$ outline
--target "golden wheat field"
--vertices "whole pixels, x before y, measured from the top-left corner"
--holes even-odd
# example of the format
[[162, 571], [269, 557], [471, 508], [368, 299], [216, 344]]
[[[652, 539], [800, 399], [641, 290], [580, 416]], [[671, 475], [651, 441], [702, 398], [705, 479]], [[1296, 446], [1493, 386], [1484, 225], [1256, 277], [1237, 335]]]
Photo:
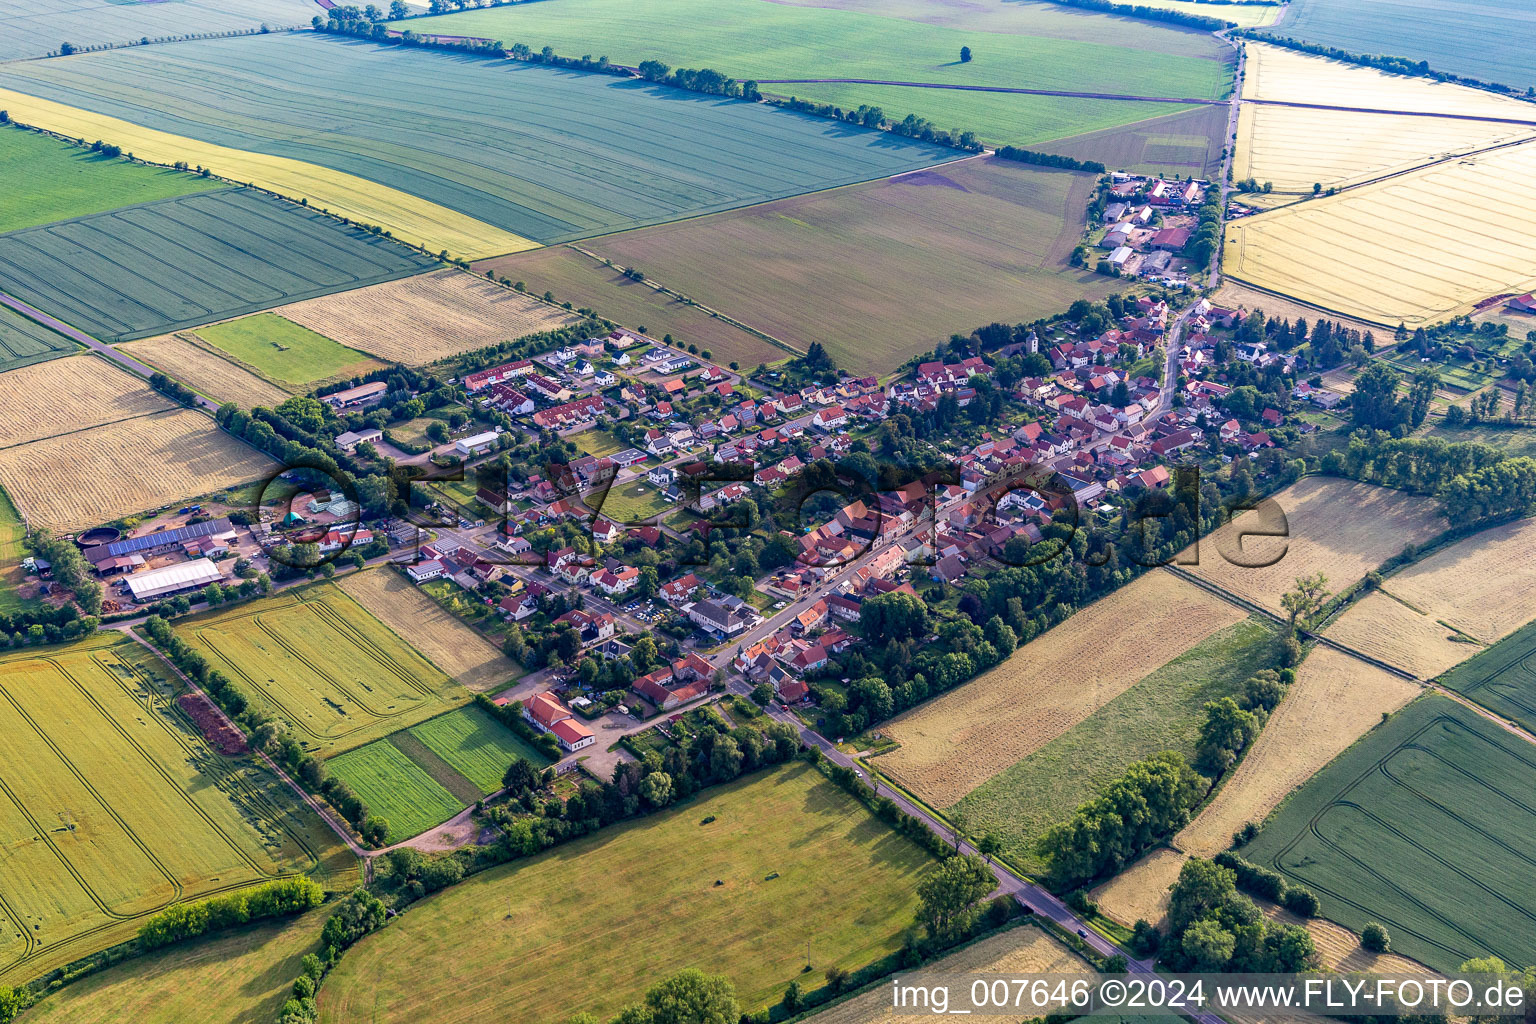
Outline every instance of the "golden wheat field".
[[[924, 967], [925, 971], [961, 975], [979, 974], [1024, 975], [1059, 974], [1087, 975], [1091, 973], [1086, 963], [1036, 926], [1023, 925], [969, 946]], [[908, 1015], [898, 1015], [893, 1012], [889, 985], [881, 985], [809, 1018], [806, 1024], [895, 1024], [913, 1019]], [[1022, 1024], [1041, 1015], [1033, 1013], [1019, 1016], [990, 1016], [985, 1019], [996, 1024]]]
[[[1308, 477], [1281, 491], [1255, 511], [1244, 512], [1197, 544], [1199, 565], [1187, 565], [1196, 552], [1194, 546], [1181, 554], [1179, 564], [1222, 589], [1281, 614], [1280, 597], [1294, 586], [1294, 579], [1321, 571], [1327, 576], [1329, 589], [1336, 592], [1353, 583], [1410, 544], [1421, 544], [1447, 528], [1432, 499], [1413, 497], [1391, 489], [1329, 477]], [[1282, 530], [1283, 536], [1255, 536]]]
[[556, 329], [575, 322], [576, 316], [538, 300], [458, 270], [448, 269], [293, 304], [276, 310], [281, 316], [345, 345], [391, 361], [420, 365], [530, 334]]
[[1300, 664], [1296, 680], [1249, 751], [1211, 803], [1174, 838], [1173, 845], [1188, 853], [1208, 857], [1230, 846], [1233, 834], [1249, 821], [1261, 823], [1280, 801], [1382, 720], [1383, 715], [1400, 709], [1421, 692], [1419, 686], [1329, 647], [1319, 646]]
[[1322, 918], [1304, 919], [1266, 900], [1256, 899], [1256, 903], [1271, 920], [1303, 927], [1311, 934], [1326, 969], [1340, 972], [1394, 973], [1427, 975], [1434, 973], [1424, 965], [1410, 958], [1394, 953], [1378, 954], [1360, 947], [1358, 936], [1348, 929]]
[[968, 683], [894, 719], [885, 731], [902, 746], [879, 759], [880, 768], [930, 804], [945, 808], [1073, 726], [1145, 676], [1219, 630], [1247, 617], [1238, 608], [1167, 572], [1151, 572], [1075, 614], [1070, 619], [1020, 648], [1009, 660]]
[[1388, 579], [1384, 589], [1435, 620], [1442, 620], [1484, 642], [1493, 644], [1536, 617], [1536, 520], [1526, 519], [1480, 532], [1443, 549]]
[[179, 161], [206, 167], [221, 178], [253, 185], [354, 220], [388, 226], [395, 237], [410, 244], [420, 244], [435, 252], [446, 248], [453, 256], [472, 259], [537, 248], [538, 244], [419, 197], [343, 172], [288, 158], [235, 149], [142, 127], [124, 120], [6, 89], [0, 89], [0, 108], [8, 109], [13, 120], [73, 138], [111, 140], [140, 159], [169, 166]]
[[0, 374], [0, 407], [5, 413], [0, 419], [0, 448], [31, 442], [63, 433], [141, 416], [171, 408], [171, 403], [136, 377], [93, 355], [79, 355], [25, 366]]
[[1536, 288], [1536, 256], [1527, 240], [1536, 227], [1536, 205], [1510, 201], [1511, 190], [1536, 175], [1536, 141], [1442, 164], [1237, 221], [1229, 226], [1223, 264], [1227, 272], [1241, 280], [1334, 311], [1384, 325], [1419, 325], [1472, 311], [1478, 301], [1495, 294], [1524, 292]]
[[1536, 138], [1536, 128], [1426, 116], [1411, 116], [1248, 104], [1241, 107], [1234, 176], [1272, 183], [1276, 192], [1270, 196], [1241, 197], [1240, 201], [1275, 199], [1282, 193], [1310, 195], [1315, 183], [1327, 188], [1341, 188], [1481, 149]]
[[1372, 593], [1350, 607], [1322, 632], [1329, 638], [1423, 679], [1429, 679], [1478, 653], [1483, 647], [1474, 643], [1450, 639], [1456, 634], [1442, 623], [1386, 593]]
[[0, 450], [0, 482], [32, 526], [70, 532], [260, 478], [278, 468], [277, 463], [220, 431], [206, 416], [187, 410], [172, 410]]
[[1176, 880], [1188, 855], [1172, 849], [1160, 848], [1152, 851], [1107, 882], [1092, 890], [1091, 897], [1106, 915], [1129, 926], [1141, 919], [1162, 928], [1169, 909], [1169, 888]]
[[257, 405], [274, 406], [289, 397], [286, 391], [179, 335], [166, 335], [119, 345], [120, 349], [145, 363], [174, 377], [218, 403], [231, 402], [247, 409]]
[[522, 673], [521, 668], [458, 618], [448, 613], [406, 580], [391, 570], [382, 568], [348, 575], [340, 580], [340, 588], [455, 680], [472, 691], [483, 692], [505, 685]]

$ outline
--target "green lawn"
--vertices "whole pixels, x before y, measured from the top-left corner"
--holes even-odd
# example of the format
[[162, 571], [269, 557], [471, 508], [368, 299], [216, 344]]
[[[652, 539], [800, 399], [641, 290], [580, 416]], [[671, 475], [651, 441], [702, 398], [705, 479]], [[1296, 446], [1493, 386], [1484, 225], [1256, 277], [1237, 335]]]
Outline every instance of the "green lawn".
[[995, 830], [1003, 837], [1005, 855], [1028, 871], [1044, 870], [1032, 851], [1033, 843], [1048, 827], [1063, 820], [1133, 762], [1171, 748], [1192, 757], [1204, 703], [1236, 693], [1249, 676], [1272, 663], [1276, 645], [1276, 633], [1255, 617], [1223, 629], [1147, 676], [1045, 746], [971, 792], [953, 808], [965, 816], [968, 828], [976, 835]]
[[1358, 932], [1369, 921], [1381, 922], [1389, 930], [1393, 950], [1414, 958], [1441, 972], [1455, 971], [1464, 960], [1493, 954], [1509, 964], [1536, 964], [1536, 928], [1532, 928], [1531, 881], [1536, 865], [1530, 838], [1535, 833], [1536, 749], [1460, 703], [1429, 695], [1403, 709], [1318, 773], [1273, 815], [1244, 856], [1314, 890], [1320, 898], [1322, 915]]
[[0, 233], [106, 211], [129, 205], [227, 186], [224, 182], [201, 179], [191, 174], [133, 164], [121, 159], [110, 159], [45, 135], [13, 126], [0, 127], [0, 181], [7, 183], [0, 191]]
[[[887, 81], [1097, 92], [1179, 98], [1219, 99], [1229, 86], [1230, 71], [1214, 41], [1164, 27], [1072, 11], [1038, 10], [1033, 32], [965, 30], [872, 13], [746, 0], [661, 0], [641, 5], [598, 0], [561, 0], [556, 4], [533, 4], [474, 11], [401, 23], [414, 31], [476, 36], [553, 48], [560, 54], [598, 53], [630, 66], [652, 58], [676, 67], [712, 67], [739, 80], [762, 79], [765, 91], [802, 96], [854, 108], [863, 103], [880, 106], [898, 120], [910, 112], [943, 128], [975, 129], [988, 141], [1022, 143], [1056, 138], [1173, 112], [1176, 106], [940, 89], [853, 85], [768, 84], [774, 79], [860, 78]], [[963, 45], [972, 48], [974, 59], [963, 64], [958, 58]]]
[[566, 438], [575, 443], [581, 451], [588, 455], [598, 457], [607, 456], [630, 447], [618, 438], [606, 431], [593, 428]]
[[[916, 908], [915, 888], [932, 863], [926, 853], [888, 828], [809, 766], [798, 763], [717, 788], [673, 810], [613, 827], [524, 861], [494, 868], [413, 906], [388, 927], [354, 946], [320, 990], [320, 1021], [330, 1024], [366, 1019], [373, 1024], [420, 1021], [433, 1015], [431, 1007], [452, 1006], [458, 1020], [558, 1021], [585, 1010], [605, 1020], [659, 979], [688, 966], [731, 977], [745, 1011], [778, 1001], [791, 979], [817, 984], [826, 967], [856, 968], [897, 948]], [[801, 979], [808, 948], [818, 973]]]
[[624, 485], [612, 487], [603, 502], [600, 513], [621, 524], [637, 524], [650, 519], [674, 507], [675, 503], [667, 501], [662, 495], [661, 489], [642, 478]]
[[196, 330], [199, 337], [272, 382], [304, 390], [314, 383], [364, 372], [385, 365], [364, 354], [291, 322], [273, 313], [261, 313]]
[[387, 820], [389, 824], [387, 842], [394, 843], [412, 837], [447, 820], [465, 807], [394, 744], [384, 739], [327, 760], [326, 769], [353, 789], [372, 813]]
[[540, 770], [550, 761], [479, 707], [467, 706], [418, 725], [408, 731], [434, 753], [488, 794], [499, 790], [504, 772], [514, 758], [523, 758]]

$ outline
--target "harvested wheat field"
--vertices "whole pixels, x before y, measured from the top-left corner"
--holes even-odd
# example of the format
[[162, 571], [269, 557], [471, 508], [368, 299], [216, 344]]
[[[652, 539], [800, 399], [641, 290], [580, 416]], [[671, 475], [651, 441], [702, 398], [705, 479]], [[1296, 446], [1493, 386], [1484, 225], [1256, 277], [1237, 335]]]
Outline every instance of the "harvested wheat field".
[[1433, 619], [1441, 620], [1485, 643], [1495, 643], [1536, 617], [1536, 520], [1526, 519], [1483, 531], [1441, 550], [1388, 579], [1384, 589]]
[[[1433, 166], [1238, 221], [1229, 226], [1222, 265], [1235, 278], [1329, 309], [1384, 325], [1406, 324], [1410, 327], [1473, 311], [1477, 302], [1490, 295], [1526, 292], [1536, 288], [1536, 262], [1525, 239], [1536, 229], [1536, 207], [1506, 202], [1512, 184], [1536, 177], [1536, 141]], [[1394, 225], [1390, 242], [1371, 237], [1382, 224]]]
[[448, 269], [297, 303], [275, 310], [281, 316], [345, 345], [387, 360], [413, 365], [422, 365], [523, 336], [564, 327], [579, 319], [573, 314], [460, 270]]
[[[1091, 973], [1086, 963], [1040, 929], [1029, 925], [1022, 925], [955, 952], [926, 967], [925, 971], [957, 975], [987, 974], [1018, 975], [1064, 974], [1087, 975]], [[892, 1012], [890, 989], [880, 985], [808, 1019], [807, 1024], [897, 1024], [911, 1019], [910, 1015], [897, 1015]], [[986, 1020], [1000, 1024], [1018, 1024], [1038, 1018], [1038, 1014], [1015, 1016], [989, 1016]]]
[[1319, 645], [1300, 666], [1294, 683], [1243, 760], [1214, 799], [1172, 842], [1185, 852], [1208, 857], [1230, 846], [1233, 834], [1248, 821], [1262, 822], [1287, 794], [1305, 782], [1383, 719], [1383, 715], [1399, 709], [1421, 693], [1418, 686], [1331, 648]]
[[[1516, 141], [1536, 138], [1536, 127], [1429, 116], [1412, 116], [1250, 104], [1241, 107], [1234, 176], [1274, 184], [1273, 200], [1282, 193], [1310, 195], [1316, 182], [1327, 188], [1343, 188], [1452, 157]], [[1530, 107], [1527, 116], [1536, 115], [1536, 107]], [[1317, 145], [1320, 138], [1329, 140], [1327, 145]]]
[[[1327, 576], [1329, 589], [1336, 592], [1360, 579], [1409, 544], [1422, 544], [1447, 528], [1432, 499], [1413, 497], [1396, 490], [1329, 477], [1308, 477], [1277, 493], [1258, 510], [1245, 512], [1181, 555], [1178, 564], [1226, 591], [1282, 615], [1280, 597], [1294, 586], [1295, 579], [1321, 571]], [[1187, 565], [1198, 553], [1199, 565]]]
[[1169, 888], [1176, 880], [1188, 855], [1168, 848], [1154, 850], [1106, 883], [1092, 890], [1091, 897], [1106, 915], [1129, 926], [1142, 919], [1162, 928], [1169, 908]]
[[1359, 943], [1359, 937], [1348, 929], [1322, 918], [1303, 919], [1279, 906], [1262, 899], [1254, 899], [1256, 903], [1271, 920], [1303, 927], [1311, 934], [1326, 969], [1341, 972], [1393, 973], [1413, 975], [1427, 975], [1435, 973], [1424, 965], [1408, 957], [1393, 953], [1379, 954], [1365, 949]]
[[885, 731], [902, 745], [878, 760], [881, 769], [926, 801], [941, 808], [951, 806], [974, 789], [1086, 718], [1139, 680], [1219, 630], [1246, 618], [1241, 610], [1168, 572], [1151, 572], [1073, 615], [1070, 619], [1020, 648], [1010, 659], [974, 680], [894, 719]]
[[1458, 635], [1442, 623], [1386, 593], [1373, 593], [1355, 603], [1322, 632], [1329, 638], [1423, 679], [1429, 679], [1482, 651], [1481, 645], [1451, 638]]
[[218, 403], [231, 402], [247, 409], [257, 405], [274, 406], [289, 397], [288, 392], [179, 335], [166, 335], [117, 346], [123, 351], [147, 364], [172, 376]]
[[0, 449], [65, 433], [171, 409], [171, 403], [139, 379], [92, 355], [79, 355], [26, 366], [0, 374], [0, 406], [6, 413], [0, 420]]
[[522, 673], [521, 668], [458, 618], [448, 613], [401, 576], [388, 569], [382, 568], [348, 575], [340, 580], [340, 588], [430, 660], [445, 673], [472, 691], [483, 692], [506, 684]]
[[276, 462], [221, 432], [206, 416], [187, 410], [172, 410], [0, 450], [0, 482], [31, 525], [70, 532], [261, 478], [279, 467]]

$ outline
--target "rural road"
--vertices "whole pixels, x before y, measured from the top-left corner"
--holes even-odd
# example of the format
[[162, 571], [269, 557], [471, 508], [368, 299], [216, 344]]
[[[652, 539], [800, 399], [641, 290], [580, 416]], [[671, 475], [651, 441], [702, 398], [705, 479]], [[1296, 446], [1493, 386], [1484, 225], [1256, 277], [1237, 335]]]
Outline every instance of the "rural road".
[[757, 79], [759, 85], [783, 84], [855, 84], [1001, 93], [1074, 98], [1131, 101], [1192, 105], [1224, 105], [1229, 101], [1206, 99], [1038, 89], [1012, 87], [853, 78], [810, 78], [806, 79]]

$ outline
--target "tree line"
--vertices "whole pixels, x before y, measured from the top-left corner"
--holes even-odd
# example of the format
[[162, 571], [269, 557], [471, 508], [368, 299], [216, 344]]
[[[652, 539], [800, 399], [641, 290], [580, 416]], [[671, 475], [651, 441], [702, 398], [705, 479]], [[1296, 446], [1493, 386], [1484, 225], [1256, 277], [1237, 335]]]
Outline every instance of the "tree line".
[[174, 904], [149, 918], [140, 928], [137, 938], [140, 948], [146, 951], [259, 920], [298, 915], [323, 903], [324, 891], [321, 886], [307, 877], [300, 876], [275, 880], [259, 886], [195, 902]]
[[1526, 456], [1511, 456], [1502, 448], [1471, 442], [1450, 442], [1436, 438], [1398, 438], [1382, 432], [1358, 431], [1343, 451], [1334, 450], [1325, 455], [1321, 463], [1322, 472], [1439, 498], [1444, 515], [1455, 525], [1490, 522], [1525, 514], [1536, 502], [1536, 460]]
[[[1105, 165], [1097, 161], [1087, 161], [1065, 156], [1029, 150], [1005, 145], [995, 150], [995, 155], [1004, 159], [1034, 165], [1103, 174], [1107, 169]], [[1119, 6], [1112, 3], [1106, 6]]]

